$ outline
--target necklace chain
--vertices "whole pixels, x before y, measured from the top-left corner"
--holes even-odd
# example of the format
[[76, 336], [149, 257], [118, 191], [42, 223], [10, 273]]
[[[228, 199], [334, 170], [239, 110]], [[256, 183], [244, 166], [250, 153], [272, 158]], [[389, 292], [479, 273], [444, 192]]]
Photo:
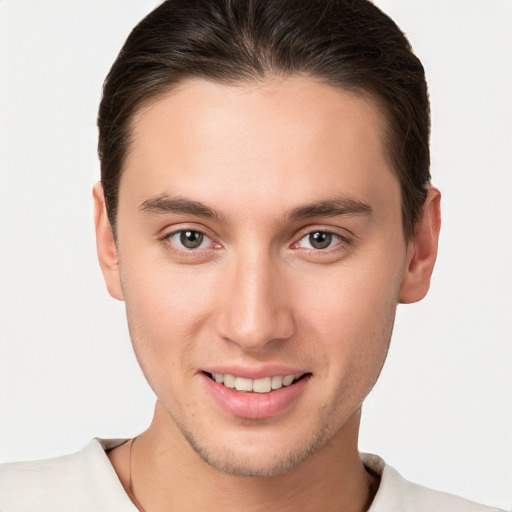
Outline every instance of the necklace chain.
[[132, 438], [130, 446], [129, 457], [129, 489], [132, 501], [140, 512], [145, 512], [144, 508], [141, 505], [137, 499], [134, 492], [132, 476], [132, 452], [133, 446], [137, 437], [137, 436], [133, 438]]

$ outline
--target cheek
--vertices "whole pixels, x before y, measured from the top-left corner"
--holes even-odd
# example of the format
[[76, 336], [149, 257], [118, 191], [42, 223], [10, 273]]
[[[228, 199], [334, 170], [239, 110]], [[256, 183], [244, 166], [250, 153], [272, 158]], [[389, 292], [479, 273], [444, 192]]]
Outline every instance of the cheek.
[[375, 296], [361, 300], [350, 294], [331, 298], [329, 311], [326, 310], [323, 318], [317, 317], [311, 321], [315, 321], [319, 343], [317, 350], [327, 356], [327, 364], [322, 366], [320, 376], [324, 385], [324, 391], [321, 400], [327, 413], [334, 410], [339, 411], [339, 417], [346, 420], [346, 411], [352, 412], [360, 406], [375, 384], [380, 374], [387, 355], [395, 316], [396, 302], [388, 299], [377, 300]]
[[359, 300], [354, 296], [341, 296], [337, 295], [328, 301], [324, 296], [325, 309], [319, 313], [309, 315], [307, 320], [324, 350], [332, 356], [330, 367], [338, 366], [342, 373], [346, 375], [350, 368], [358, 375], [365, 375], [368, 371], [360, 372], [363, 368], [368, 367], [371, 374], [371, 368], [379, 370], [387, 353], [395, 316], [396, 302], [388, 298]]
[[302, 321], [319, 341], [323, 349], [331, 356], [328, 368], [341, 374], [349, 376], [356, 382], [364, 378], [373, 385], [386, 356], [393, 327], [402, 273], [399, 250], [396, 257], [385, 255], [372, 250], [372, 258], [360, 258], [352, 264], [347, 263], [334, 270], [330, 275], [308, 277], [308, 282], [303, 281], [301, 287], [294, 292], [302, 313]]
[[185, 267], [175, 269], [168, 265], [132, 265], [125, 264], [120, 267], [130, 335], [136, 356], [148, 380], [153, 385], [154, 381], [169, 380], [173, 374], [172, 369], [192, 368], [190, 362], [195, 352], [200, 331], [208, 320], [214, 299], [211, 294], [207, 275], [195, 275]]
[[158, 328], [165, 325], [169, 329], [169, 334], [183, 328], [194, 329], [194, 323], [198, 323], [214, 301], [212, 286], [212, 273], [198, 267], [180, 266], [150, 262], [131, 265], [121, 266], [121, 273], [122, 285], [128, 312], [130, 316], [149, 323], [148, 328]]

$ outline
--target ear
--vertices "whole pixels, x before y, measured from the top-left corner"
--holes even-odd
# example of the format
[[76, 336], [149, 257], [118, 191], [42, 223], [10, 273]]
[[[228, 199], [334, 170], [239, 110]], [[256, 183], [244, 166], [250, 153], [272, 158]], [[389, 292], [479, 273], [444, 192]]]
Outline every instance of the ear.
[[431, 186], [428, 190], [427, 197], [422, 209], [422, 214], [415, 227], [414, 235], [408, 244], [407, 253], [407, 263], [400, 290], [399, 303], [412, 303], [423, 299], [429, 290], [431, 277], [436, 259], [441, 221], [440, 208], [440, 201], [441, 195], [438, 189]]
[[103, 188], [101, 183], [97, 182], [93, 188], [94, 210], [94, 218], [96, 234], [96, 242], [98, 258], [108, 291], [112, 297], [119, 300], [123, 300], [123, 293], [121, 283], [118, 259], [118, 253], [112, 229], [107, 215]]

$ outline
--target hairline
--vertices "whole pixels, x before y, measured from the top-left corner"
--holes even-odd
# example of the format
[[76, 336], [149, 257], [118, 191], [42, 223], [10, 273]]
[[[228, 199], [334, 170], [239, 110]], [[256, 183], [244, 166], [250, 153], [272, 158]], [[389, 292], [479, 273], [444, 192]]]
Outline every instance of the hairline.
[[[301, 77], [316, 83], [328, 85], [335, 89], [340, 89], [357, 97], [362, 97], [372, 102], [378, 113], [377, 117], [384, 155], [400, 186], [401, 215], [403, 236], [406, 242], [412, 238], [415, 226], [410, 227], [404, 203], [405, 198], [401, 177], [392, 156], [393, 146], [392, 140], [393, 132], [391, 125], [391, 114], [382, 95], [370, 88], [351, 86], [335, 82], [327, 77], [315, 75], [311, 73], [301, 72], [286, 73], [282, 72], [268, 72], [264, 75], [256, 76], [256, 74], [249, 75], [241, 73], [237, 76], [226, 78], [207, 76], [202, 76], [197, 73], [190, 73], [173, 82], [170, 82], [159, 90], [141, 97], [130, 113], [129, 120], [126, 124], [126, 135], [124, 152], [117, 181], [117, 203], [113, 214], [113, 218], [109, 218], [113, 234], [117, 239], [117, 217], [121, 182], [126, 162], [130, 156], [133, 145], [133, 136], [136, 131], [135, 127], [142, 114], [165, 97], [177, 91], [182, 87], [193, 82], [207, 82], [224, 86], [246, 88], [266, 85], [276, 80], [282, 80], [293, 77]], [[419, 216], [416, 223], [420, 220]]]

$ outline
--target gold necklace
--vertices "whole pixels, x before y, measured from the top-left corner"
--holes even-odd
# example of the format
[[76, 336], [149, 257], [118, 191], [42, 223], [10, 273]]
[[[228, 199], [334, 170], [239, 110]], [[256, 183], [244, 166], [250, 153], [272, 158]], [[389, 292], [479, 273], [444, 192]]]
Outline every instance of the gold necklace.
[[133, 445], [137, 437], [137, 436], [133, 438], [132, 438], [130, 446], [129, 457], [129, 485], [128, 487], [130, 492], [130, 496], [133, 502], [139, 511], [140, 512], [145, 512], [144, 508], [141, 506], [139, 502], [135, 496], [135, 493], [133, 488], [132, 471], [132, 451]]

